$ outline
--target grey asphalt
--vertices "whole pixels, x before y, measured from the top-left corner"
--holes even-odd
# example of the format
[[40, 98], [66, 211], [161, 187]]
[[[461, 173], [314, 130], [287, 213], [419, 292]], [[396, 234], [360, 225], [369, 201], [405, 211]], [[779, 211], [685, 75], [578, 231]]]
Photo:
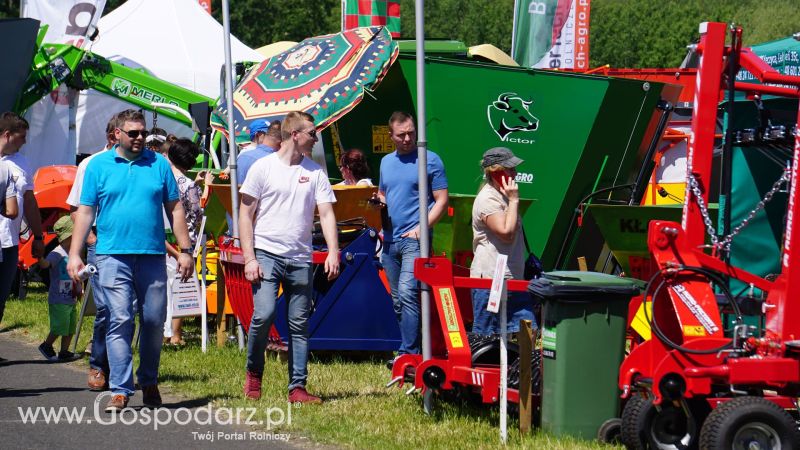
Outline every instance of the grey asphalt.
[[[228, 425], [228, 411], [211, 410], [205, 399], [184, 399], [162, 392], [164, 407], [156, 411], [141, 407], [141, 391], [131, 397], [130, 410], [116, 416], [102, 412], [109, 396], [98, 399], [98, 393], [89, 391], [86, 385], [87, 366], [80, 363], [51, 363], [43, 359], [36, 346], [17, 340], [10, 332], [0, 332], [0, 356], [6, 360], [0, 362], [0, 448], [39, 449], [135, 448], [140, 449], [239, 448], [307, 448], [314, 445], [299, 437], [288, 435], [288, 441], [278, 440], [283, 432], [272, 433], [265, 430], [266, 426]], [[81, 420], [67, 421], [63, 413], [59, 423], [45, 423], [43, 413], [56, 410], [65, 413], [84, 413]], [[30, 415], [23, 417], [26, 412], [34, 413], [38, 410], [40, 414], [34, 424]], [[161, 423], [172, 422], [156, 427], [156, 416]], [[213, 442], [207, 439], [213, 435]], [[242, 414], [243, 422], [247, 413]]]

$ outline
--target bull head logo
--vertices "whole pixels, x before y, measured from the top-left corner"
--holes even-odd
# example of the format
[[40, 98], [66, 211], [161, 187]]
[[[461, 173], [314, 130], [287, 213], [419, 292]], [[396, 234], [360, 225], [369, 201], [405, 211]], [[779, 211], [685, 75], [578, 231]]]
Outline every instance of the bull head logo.
[[515, 93], [504, 93], [499, 95], [497, 100], [493, 102], [487, 107], [488, 120], [496, 133], [502, 141], [506, 141], [509, 134], [515, 131], [534, 131], [538, 129], [539, 119], [530, 113], [529, 108], [533, 101], [527, 101]]

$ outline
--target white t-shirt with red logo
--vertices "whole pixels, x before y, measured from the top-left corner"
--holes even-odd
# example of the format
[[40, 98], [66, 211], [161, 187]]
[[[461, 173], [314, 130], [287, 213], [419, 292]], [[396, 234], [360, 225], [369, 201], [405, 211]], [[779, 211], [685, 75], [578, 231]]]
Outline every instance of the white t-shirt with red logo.
[[326, 175], [321, 166], [305, 156], [299, 165], [288, 165], [280, 160], [276, 152], [256, 161], [248, 172], [247, 176], [240, 189], [241, 193], [257, 199], [258, 203], [254, 228], [254, 247], [273, 254], [302, 262], [311, 262], [312, 230], [316, 205], [323, 203], [335, 203], [336, 199]]

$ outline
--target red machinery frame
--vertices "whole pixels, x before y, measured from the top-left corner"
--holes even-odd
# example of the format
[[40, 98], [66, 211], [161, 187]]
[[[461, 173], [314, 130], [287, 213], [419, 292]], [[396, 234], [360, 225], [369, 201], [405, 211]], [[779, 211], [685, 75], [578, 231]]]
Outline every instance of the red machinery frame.
[[[666, 399], [674, 400], [676, 390], [681, 397], [705, 399], [712, 408], [732, 397], [718, 394], [721, 387], [754, 386], [777, 393], [764, 397], [784, 408], [796, 408], [795, 401], [800, 391], [800, 354], [796, 346], [800, 335], [800, 251], [793, 251], [793, 245], [800, 245], [800, 226], [794, 226], [793, 220], [800, 212], [798, 208], [800, 156], [800, 134], [795, 136], [785, 236], [781, 260], [781, 272], [774, 281], [768, 281], [717, 259], [716, 250], [710, 255], [704, 252], [705, 226], [698, 200], [707, 204], [711, 176], [715, 126], [720, 89], [725, 87], [724, 67], [738, 56], [742, 68], [748, 70], [762, 82], [795, 87], [782, 87], [735, 82], [735, 89], [753, 94], [763, 94], [799, 97], [800, 77], [781, 75], [747, 49], [724, 45], [729, 26], [722, 23], [703, 23], [697, 51], [702, 56], [698, 72], [687, 158], [687, 179], [697, 179], [702, 199], [697, 199], [688, 182], [684, 202], [682, 223], [651, 221], [648, 231], [648, 245], [664, 285], [652, 313], [669, 339], [687, 351], [674, 348], [655, 336], [635, 348], [620, 367], [619, 384], [625, 398], [638, 389], [650, 390], [656, 406]], [[744, 336], [734, 349], [702, 354], [696, 351], [716, 349], [732, 342], [724, 336], [715, 294], [707, 277], [684, 268], [690, 266], [711, 270], [744, 282], [767, 293], [763, 308], [766, 315], [766, 332], [763, 337]], [[733, 30], [740, 39], [741, 28]], [[800, 127], [799, 113], [796, 129]]]
[[[472, 356], [461, 310], [471, 311], [471, 299], [463, 300], [464, 295], [469, 293], [469, 289], [491, 289], [492, 279], [463, 277], [455, 275], [452, 263], [446, 257], [416, 258], [414, 269], [415, 278], [429, 286], [432, 293], [431, 328], [432, 358], [423, 361], [422, 355], [408, 354], [398, 357], [393, 364], [391, 385], [397, 383], [401, 386], [412, 379], [416, 389], [452, 390], [458, 387], [464, 387], [480, 394], [483, 403], [496, 403], [500, 397], [501, 374], [499, 365], [473, 365]], [[529, 282], [525, 280], [507, 280], [507, 291], [527, 292]], [[508, 388], [508, 402], [519, 403], [519, 389]], [[461, 302], [456, 290], [467, 289], [461, 293]]]

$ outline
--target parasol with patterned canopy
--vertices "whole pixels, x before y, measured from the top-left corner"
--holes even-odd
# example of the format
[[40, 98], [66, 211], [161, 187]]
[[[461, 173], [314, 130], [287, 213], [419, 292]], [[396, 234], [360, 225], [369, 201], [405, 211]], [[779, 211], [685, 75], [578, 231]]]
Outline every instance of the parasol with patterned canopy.
[[[237, 137], [249, 134], [248, 126], [254, 119], [281, 120], [291, 111], [302, 111], [313, 115], [318, 130], [322, 130], [352, 109], [362, 100], [365, 90], [371, 90], [381, 81], [399, 53], [397, 43], [392, 40], [389, 31], [384, 27], [362, 27], [330, 35], [308, 38], [288, 50], [268, 59], [252, 70], [239, 82], [233, 93], [233, 108], [234, 126]], [[228, 136], [228, 129], [225, 120], [228, 106], [223, 97], [212, 115], [212, 127]]]

